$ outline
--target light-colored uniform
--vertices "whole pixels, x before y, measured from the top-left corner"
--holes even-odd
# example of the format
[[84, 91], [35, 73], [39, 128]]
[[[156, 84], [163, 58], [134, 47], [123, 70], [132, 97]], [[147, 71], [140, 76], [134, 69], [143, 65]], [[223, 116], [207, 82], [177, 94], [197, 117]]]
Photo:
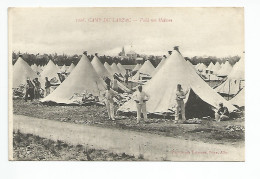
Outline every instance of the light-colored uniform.
[[115, 120], [114, 115], [114, 102], [113, 98], [116, 94], [116, 92], [110, 89], [111, 90], [106, 90], [105, 94], [106, 102], [105, 100], [107, 111], [108, 111], [108, 115], [110, 119]]
[[117, 79], [114, 79], [112, 82], [112, 89], [116, 91], [118, 91], [118, 88]]
[[176, 101], [177, 105], [176, 110], [175, 120], [179, 120], [179, 114], [181, 110], [182, 120], [186, 120], [185, 114], [185, 110], [184, 99], [186, 98], [186, 94], [188, 94], [182, 91], [178, 91], [177, 89], [176, 94]]
[[147, 101], [148, 101], [150, 97], [149, 95], [142, 91], [142, 92], [137, 91], [133, 98], [134, 98], [135, 102], [136, 100], [137, 114], [137, 122], [139, 122], [141, 117], [141, 112], [143, 113], [144, 119], [145, 120], [147, 120], [146, 102]]

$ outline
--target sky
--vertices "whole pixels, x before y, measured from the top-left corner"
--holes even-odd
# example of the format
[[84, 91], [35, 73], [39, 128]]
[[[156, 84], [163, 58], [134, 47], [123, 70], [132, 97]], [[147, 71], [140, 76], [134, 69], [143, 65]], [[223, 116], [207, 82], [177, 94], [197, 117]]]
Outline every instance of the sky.
[[[73, 55], [74, 54], [81, 54], [84, 50], [91, 54], [97, 53], [100, 55], [117, 55], [121, 50], [124, 45], [127, 51], [133, 50], [140, 54], [155, 55], [164, 55], [175, 46], [179, 46], [181, 52], [185, 57], [202, 56], [213, 56], [222, 57], [238, 55], [240, 56], [244, 50], [244, 12], [243, 8], [9, 8], [9, 34], [10, 50], [17, 52], [40, 53], [53, 53]], [[167, 22], [160, 22], [159, 19], [167, 19]]]

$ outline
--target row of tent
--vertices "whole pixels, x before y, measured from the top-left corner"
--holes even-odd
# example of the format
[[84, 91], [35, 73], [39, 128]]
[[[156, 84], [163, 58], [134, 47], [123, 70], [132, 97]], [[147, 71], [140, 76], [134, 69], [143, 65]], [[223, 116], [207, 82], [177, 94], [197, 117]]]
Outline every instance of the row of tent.
[[[236, 107], [232, 106], [238, 101], [244, 101], [244, 94], [244, 89], [239, 91], [239, 93], [230, 101], [225, 100], [222, 96], [218, 94], [218, 89], [212, 89], [197, 73], [195, 69], [190, 62], [186, 61], [178, 50], [174, 50], [172, 54], [164, 58], [156, 68], [155, 68], [148, 59], [143, 65], [137, 64], [133, 70], [138, 71], [137, 75], [143, 74], [150, 75], [151, 79], [144, 85], [144, 90], [151, 96], [149, 101], [147, 103], [147, 110], [149, 113], [160, 114], [174, 113], [176, 109], [176, 103], [175, 99], [176, 95], [176, 88], [177, 84], [181, 84], [183, 88], [188, 90], [189, 92], [185, 101], [186, 106], [190, 106], [192, 110], [189, 110], [198, 114], [202, 111], [212, 113], [214, 109], [218, 108], [218, 104], [221, 102], [231, 111], [236, 110]], [[51, 102], [68, 104], [72, 103], [71, 96], [76, 93], [81, 93], [85, 91], [101, 98], [102, 97], [102, 93], [105, 89], [104, 77], [108, 77], [112, 78], [112, 74], [121, 71], [125, 68], [115, 64], [110, 65], [106, 63], [103, 65], [96, 55], [91, 62], [85, 54], [83, 54], [78, 64], [64, 82], [59, 85], [51, 94], [41, 100], [41, 102]], [[122, 105], [118, 110], [121, 112], [135, 112], [136, 110], [135, 102], [132, 99]], [[243, 67], [244, 59], [242, 58], [234, 67], [231, 71], [234, 71], [232, 76], [228, 77], [230, 82], [233, 76], [237, 77], [235, 70], [240, 69], [243, 73], [240, 77], [244, 77], [244, 65]], [[26, 71], [30, 72], [22, 76], [33, 78], [34, 72], [26, 62], [22, 60], [18, 60], [17, 63], [26, 63]], [[48, 66], [55, 66], [57, 68], [51, 60], [43, 70], [42, 74]], [[14, 66], [14, 75], [17, 73], [16, 67], [16, 63]], [[225, 86], [225, 82], [218, 87]], [[138, 78], [133, 75], [133, 79]], [[234, 87], [229, 84], [229, 87]], [[243, 98], [243, 99], [235, 99], [237, 98]], [[127, 88], [122, 85], [123, 88]]]
[[[231, 112], [237, 109], [233, 106], [232, 102], [240, 101], [244, 101], [244, 95], [239, 93], [239, 100], [235, 98], [231, 101], [226, 100], [206, 83], [197, 73], [193, 66], [187, 61], [183, 57], [179, 51], [175, 50], [171, 55], [167, 57], [157, 71], [149, 81], [145, 84], [143, 88], [146, 93], [150, 95], [150, 99], [147, 102], [146, 108], [149, 113], [157, 114], [170, 113], [176, 110], [176, 88], [177, 84], [181, 84], [184, 89], [189, 91], [185, 100], [185, 105], [191, 109], [189, 111], [193, 111], [195, 115], [201, 113], [205, 113], [202, 115], [209, 115], [214, 113], [214, 109], [218, 108], [219, 103], [223, 103]], [[131, 99], [120, 107], [117, 111], [124, 112], [135, 112], [136, 110], [135, 103], [133, 99]], [[206, 111], [209, 114], [205, 114]]]
[[[37, 77], [41, 83], [45, 83], [45, 77], [48, 77], [48, 79], [55, 79], [59, 82], [59, 78], [58, 74], [61, 73], [65, 73], [69, 74], [74, 70], [75, 66], [73, 62], [69, 67], [64, 65], [60, 68], [57, 64], [55, 65], [51, 59], [46, 66], [38, 66], [34, 64], [30, 66], [21, 58], [23, 57], [19, 57], [16, 63], [14, 64], [13, 69], [13, 88], [17, 88], [20, 84], [24, 84], [28, 78], [33, 79]], [[105, 76], [109, 76], [110, 77], [115, 73], [124, 75], [126, 72], [125, 68], [119, 63], [117, 65], [114, 63], [110, 66], [106, 61], [104, 65], [105, 68], [100, 67], [103, 66], [99, 60], [97, 56], [95, 56], [92, 61], [92, 65], [102, 78]]]
[[219, 76], [224, 76], [222, 77], [228, 76], [230, 72], [232, 69], [232, 68], [231, 64], [227, 61], [226, 62], [221, 64], [221, 66], [219, 62], [216, 62], [215, 64], [212, 62], [211, 62], [208, 67], [203, 63], [197, 63], [199, 64], [195, 65], [195, 69], [204, 74], [213, 74]]
[[[54, 95], [50, 94], [47, 99], [52, 99], [52, 96], [56, 96], [54, 100], [49, 100], [58, 103], [70, 103], [69, 96], [74, 95], [71, 93], [77, 93], [82, 92], [83, 89], [87, 90], [90, 94], [97, 95], [96, 91], [102, 91], [105, 87], [104, 83], [104, 79], [108, 77], [108, 78], [112, 79], [114, 74], [125, 73], [127, 72], [122, 65], [113, 63], [111, 66], [106, 63], [103, 65], [100, 61], [96, 55], [91, 62], [87, 57], [84, 53], [82, 57], [76, 68], [73, 63], [66, 71], [71, 71], [66, 80], [61, 83], [58, 73], [62, 70], [50, 60], [40, 73], [38, 74], [33, 70], [34, 66], [31, 68], [20, 56], [17, 61], [13, 67], [13, 88], [18, 88], [21, 84], [25, 84], [27, 79], [31, 79], [38, 78], [41, 83], [43, 88], [45, 81], [45, 77], [48, 77], [49, 81], [51, 79], [61, 85], [54, 91]], [[118, 86], [122, 91], [127, 92], [131, 91], [121, 83], [118, 82]], [[64, 100], [62, 99], [66, 96], [68, 97]], [[59, 92], [61, 88], [61, 94]], [[91, 82], [95, 81], [95, 83]]]

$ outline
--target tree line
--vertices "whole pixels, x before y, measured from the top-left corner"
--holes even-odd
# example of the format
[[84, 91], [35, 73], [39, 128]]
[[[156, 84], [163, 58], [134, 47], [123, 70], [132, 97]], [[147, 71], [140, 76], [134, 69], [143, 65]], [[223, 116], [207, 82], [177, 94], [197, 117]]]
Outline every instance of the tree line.
[[[74, 63], [74, 65], [78, 65], [77, 64], [82, 56], [83, 55], [77, 55], [77, 54], [70, 56], [65, 54], [59, 55], [57, 53], [51, 54], [34, 54], [24, 53], [16, 52], [18, 53], [13, 52], [12, 55], [12, 62], [14, 65], [20, 55], [22, 55], [22, 58], [30, 65], [36, 64], [38, 66], [44, 66], [51, 60], [56, 64], [60, 66], [66, 65], [67, 66], [71, 65], [71, 63]], [[222, 63], [226, 61], [229, 61], [231, 65], [234, 65], [240, 58], [239, 56], [235, 56], [222, 58], [218, 58], [214, 56], [208, 57], [199, 57], [195, 56], [191, 58], [185, 56], [185, 59], [190, 61], [193, 65], [195, 65], [199, 63], [203, 63], [208, 66], [212, 61], [215, 65], [216, 62]], [[104, 55], [102, 56], [98, 56], [98, 57], [103, 65], [106, 61], [110, 66], [113, 63], [119, 63], [119, 62], [123, 65], [136, 65], [137, 61], [134, 59], [129, 58], [113, 57]], [[139, 61], [139, 63], [143, 64], [146, 60], [150, 60], [152, 64], [153, 64], [155, 68], [160, 62], [162, 58], [163, 57], [156, 56], [150, 55], [152, 56], [148, 56], [144, 57], [142, 61]], [[88, 57], [91, 61], [94, 57], [94, 55], [88, 55]]]

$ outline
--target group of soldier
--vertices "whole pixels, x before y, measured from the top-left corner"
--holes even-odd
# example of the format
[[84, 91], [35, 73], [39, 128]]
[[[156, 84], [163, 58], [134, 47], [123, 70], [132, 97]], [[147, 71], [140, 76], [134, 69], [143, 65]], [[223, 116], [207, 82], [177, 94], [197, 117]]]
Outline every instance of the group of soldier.
[[[145, 121], [147, 121], [147, 116], [146, 103], [150, 98], [150, 96], [144, 91], [143, 90], [142, 85], [138, 86], [138, 90], [134, 93], [132, 97], [136, 104], [137, 118], [137, 124], [139, 124], [141, 119], [141, 113], [143, 113], [144, 122]], [[175, 123], [184, 123], [186, 122], [185, 111], [185, 105], [184, 100], [189, 90], [184, 91], [182, 88], [181, 84], [178, 84], [177, 87], [175, 101], [176, 99], [176, 105], [175, 119]], [[113, 84], [107, 83], [107, 88], [105, 92], [106, 106], [108, 113], [109, 119], [114, 120], [115, 120], [114, 107], [114, 99], [113, 99], [117, 94], [117, 87], [115, 82], [116, 78], [112, 83]], [[218, 122], [229, 119], [229, 113], [228, 108], [223, 105], [223, 103], [219, 103], [219, 109], [216, 111], [215, 116], [215, 120]], [[181, 113], [181, 117], [180, 119], [180, 115]], [[111, 88], [112, 85], [112, 90]]]
[[[41, 87], [41, 84], [39, 80], [37, 79], [39, 78], [36, 78], [31, 81], [32, 80], [28, 79], [27, 80], [25, 88], [25, 101], [29, 100], [33, 101], [33, 99], [38, 99], [44, 96], [42, 94], [43, 91]], [[46, 77], [45, 80], [46, 80], [45, 83], [45, 95], [46, 97], [49, 93], [50, 95], [50, 90], [51, 84], [49, 80], [48, 81], [48, 77]]]
[[[115, 120], [114, 107], [114, 98], [118, 93], [118, 84], [116, 76], [115, 75], [112, 81], [106, 81], [107, 87], [106, 85], [106, 90], [104, 96], [106, 100], [105, 101], [109, 119], [114, 120]], [[132, 97], [136, 104], [137, 118], [137, 123], [140, 123], [141, 117], [141, 113], [143, 113], [144, 122], [145, 121], [147, 121], [147, 116], [146, 103], [150, 98], [150, 96], [144, 91], [143, 90], [142, 85], [138, 86], [137, 90], [133, 95]], [[188, 90], [184, 91], [182, 88], [181, 84], [178, 84], [177, 87], [175, 100], [176, 100], [177, 107], [176, 105], [175, 122], [178, 123], [183, 123], [186, 121], [185, 112], [185, 108], [184, 99], [185, 99], [188, 92]], [[40, 81], [36, 78], [32, 80], [34, 81], [33, 82], [29, 79], [27, 79], [25, 98], [26, 103], [29, 98], [32, 102], [33, 100], [34, 99], [39, 99], [43, 95]], [[219, 108], [216, 112], [215, 115], [215, 119], [216, 121], [227, 120], [229, 117], [229, 112], [227, 107], [223, 106], [223, 102], [219, 104]], [[50, 94], [50, 90], [51, 84], [47, 77], [45, 77], [45, 96], [49, 95]], [[127, 76], [124, 83], [128, 83], [128, 77]], [[179, 117], [181, 113], [181, 120]]]

